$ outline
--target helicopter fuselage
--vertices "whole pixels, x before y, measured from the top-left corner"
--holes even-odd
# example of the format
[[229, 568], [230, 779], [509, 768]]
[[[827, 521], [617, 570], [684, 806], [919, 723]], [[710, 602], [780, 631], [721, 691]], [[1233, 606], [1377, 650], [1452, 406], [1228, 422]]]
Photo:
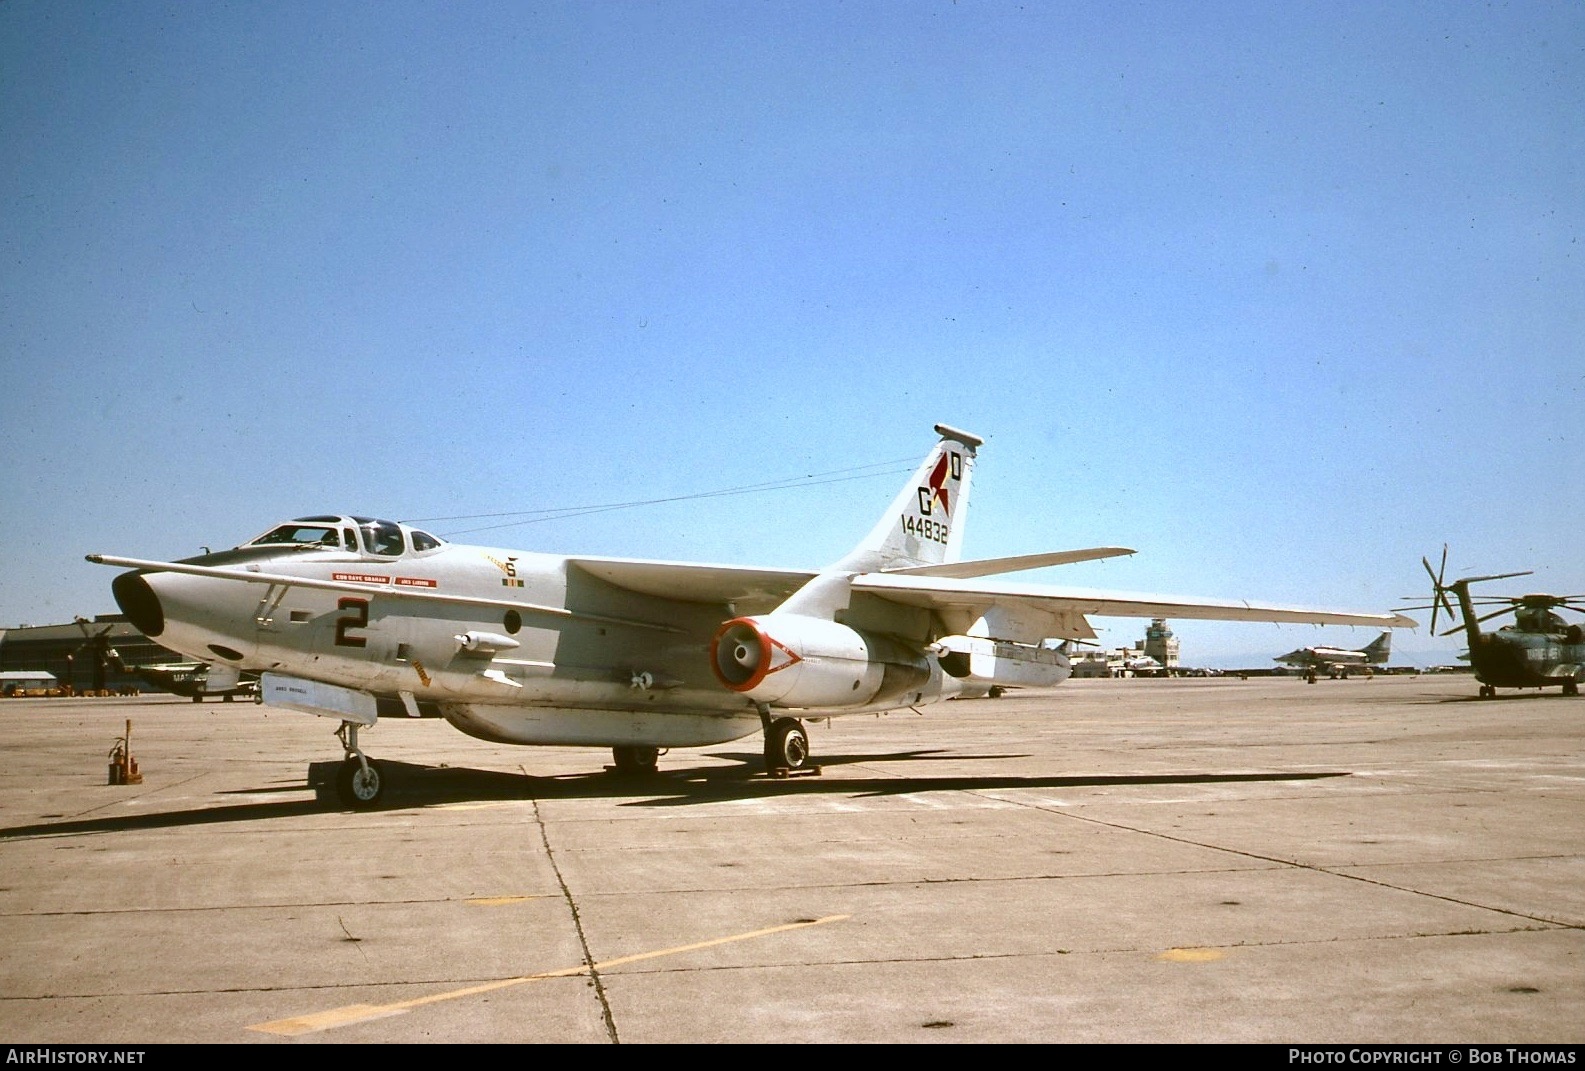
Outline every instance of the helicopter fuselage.
[[1579, 624], [1568, 624], [1556, 615], [1543, 611], [1526, 614], [1522, 611], [1515, 624], [1482, 633], [1466, 582], [1449, 585], [1458, 598], [1469, 643], [1469, 659], [1476, 678], [1483, 686], [1482, 695], [1493, 695], [1496, 687], [1529, 688], [1561, 686], [1566, 694], [1577, 695], [1579, 679], [1585, 674], [1585, 631]]

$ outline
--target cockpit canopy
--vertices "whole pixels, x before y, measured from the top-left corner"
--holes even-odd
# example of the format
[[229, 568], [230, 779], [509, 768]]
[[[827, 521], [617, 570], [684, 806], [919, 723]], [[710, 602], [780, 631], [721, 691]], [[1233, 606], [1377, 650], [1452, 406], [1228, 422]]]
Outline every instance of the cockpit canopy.
[[364, 517], [323, 515], [298, 518], [275, 527], [244, 545], [290, 548], [336, 549], [388, 558], [397, 557], [409, 552], [420, 554], [440, 548], [444, 541], [426, 532], [391, 521]]

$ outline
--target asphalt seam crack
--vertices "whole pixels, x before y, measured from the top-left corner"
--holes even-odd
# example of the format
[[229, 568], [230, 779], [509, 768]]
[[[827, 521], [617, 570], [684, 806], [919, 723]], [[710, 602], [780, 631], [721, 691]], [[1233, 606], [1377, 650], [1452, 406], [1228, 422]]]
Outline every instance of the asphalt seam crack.
[[[1404, 886], [1327, 867], [1200, 841], [1078, 814], [1066, 808], [1056, 808], [1040, 803], [1004, 800], [1025, 807], [1087, 823], [1241, 857], [1357, 882], [1479, 910], [1483, 910], [1566, 929], [1585, 930], [1585, 924], [1551, 919], [1510, 909]], [[983, 798], [1003, 799], [988, 795]]]
[[533, 804], [533, 818], [540, 835], [547, 859], [569, 910], [579, 944], [582, 956], [598, 1000], [611, 1044], [620, 1044], [620, 1040], [601, 974], [589, 945], [579, 912], [578, 904], [566, 882], [549, 839], [547, 827], [540, 810], [539, 801], [535, 800]]

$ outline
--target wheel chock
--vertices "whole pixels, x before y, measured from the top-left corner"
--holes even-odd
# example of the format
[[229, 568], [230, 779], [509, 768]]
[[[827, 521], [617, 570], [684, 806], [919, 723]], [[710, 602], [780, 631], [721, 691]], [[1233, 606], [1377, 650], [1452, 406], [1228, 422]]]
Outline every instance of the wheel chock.
[[808, 766], [795, 769], [783, 766], [777, 766], [767, 769], [768, 776], [773, 779], [786, 779], [805, 776], [818, 776], [822, 774], [822, 768], [818, 766]]

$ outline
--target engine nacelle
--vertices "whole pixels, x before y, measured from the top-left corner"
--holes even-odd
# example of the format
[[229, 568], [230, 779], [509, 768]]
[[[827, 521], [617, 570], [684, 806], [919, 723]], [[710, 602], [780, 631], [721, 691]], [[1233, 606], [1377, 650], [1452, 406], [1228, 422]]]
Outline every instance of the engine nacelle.
[[988, 685], [1039, 687], [1059, 684], [1071, 675], [1071, 661], [1063, 651], [1052, 648], [959, 635], [946, 637], [937, 642], [936, 649], [943, 669], [952, 676]]
[[711, 644], [711, 666], [719, 682], [753, 701], [803, 708], [861, 707], [878, 704], [920, 689], [931, 679], [931, 667], [923, 652], [886, 636], [860, 631], [835, 622], [793, 614], [733, 618], [722, 625]]

